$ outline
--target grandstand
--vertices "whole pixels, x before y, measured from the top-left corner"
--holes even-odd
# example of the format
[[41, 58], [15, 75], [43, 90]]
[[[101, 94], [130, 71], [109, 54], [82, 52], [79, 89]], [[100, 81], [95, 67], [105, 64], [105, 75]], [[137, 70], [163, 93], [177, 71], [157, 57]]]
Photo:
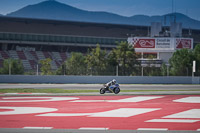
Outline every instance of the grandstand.
[[[0, 17], [0, 67], [2, 67], [3, 60], [10, 58], [23, 60], [22, 61], [25, 70], [34, 70], [41, 59], [52, 58], [52, 69], [56, 69], [69, 57], [71, 52], [79, 52], [86, 53], [89, 47], [90, 48], [96, 47], [96, 44], [100, 44], [101, 48], [109, 50], [116, 47], [117, 42], [126, 41], [128, 37], [133, 36], [142, 37], [146, 36], [146, 37], [150, 36], [150, 27], [146, 26], [121, 25], [117, 24], [90, 23], [82, 22], [63, 21], [51, 20], [35, 19], [4, 17]], [[200, 30], [187, 29], [183, 29], [182, 35], [185, 37], [190, 37], [194, 38], [194, 44], [200, 42]], [[165, 27], [163, 28], [167, 29], [170, 27]]]

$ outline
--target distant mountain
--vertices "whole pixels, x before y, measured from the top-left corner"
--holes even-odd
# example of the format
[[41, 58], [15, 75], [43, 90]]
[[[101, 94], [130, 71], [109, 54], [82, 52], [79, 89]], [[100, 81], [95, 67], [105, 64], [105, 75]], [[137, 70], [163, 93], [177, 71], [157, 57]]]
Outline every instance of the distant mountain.
[[179, 13], [172, 13], [174, 14], [170, 13], [172, 14], [168, 14], [161, 16], [153, 16], [149, 17], [151, 16], [141, 15], [137, 15], [130, 17], [131, 21], [135, 25], [139, 25], [137, 24], [144, 25], [150, 25], [151, 22], [162, 22], [164, 24], [169, 25], [171, 20], [172, 21], [173, 21], [175, 16], [176, 22], [180, 22], [182, 23], [184, 28], [199, 29], [200, 29], [200, 21], [195, 20], [183, 14]]
[[[53, 0], [49, 0], [34, 5], [30, 5], [11, 13], [7, 14], [7, 16], [17, 17], [32, 18], [50, 19], [57, 20], [79, 21], [84, 22], [89, 22], [106, 23], [119, 24], [136, 25], [140, 25], [145, 26], [150, 25], [151, 22], [164, 22], [164, 21], [165, 16], [171, 15], [175, 15], [176, 17], [177, 22], [182, 22], [184, 28], [200, 29], [200, 21], [195, 20], [190, 18], [183, 14], [177, 13], [172, 14], [168, 14], [161, 16], [153, 16], [137, 15], [130, 17], [121, 16], [116, 14], [105, 12], [95, 12], [82, 10]], [[170, 19], [166, 19], [166, 24], [169, 24]]]
[[128, 18], [114, 14], [109, 13], [105, 12], [92, 12], [81, 10], [65, 4], [60, 3], [56, 1], [48, 0], [50, 1], [45, 1], [38, 4], [32, 5], [30, 5], [18, 10], [18, 11], [7, 14], [7, 16], [33, 18], [53, 19], [60, 20], [82, 21], [91, 22], [99, 22], [112, 23], [117, 21], [120, 20], [120, 22], [124, 22], [128, 21]]

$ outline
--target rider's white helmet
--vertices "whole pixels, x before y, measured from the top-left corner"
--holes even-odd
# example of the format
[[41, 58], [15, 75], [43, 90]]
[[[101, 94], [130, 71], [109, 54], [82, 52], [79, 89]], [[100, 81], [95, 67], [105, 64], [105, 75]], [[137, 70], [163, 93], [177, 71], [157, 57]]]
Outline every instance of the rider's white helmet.
[[116, 83], [116, 80], [114, 79], [111, 81], [114, 83]]

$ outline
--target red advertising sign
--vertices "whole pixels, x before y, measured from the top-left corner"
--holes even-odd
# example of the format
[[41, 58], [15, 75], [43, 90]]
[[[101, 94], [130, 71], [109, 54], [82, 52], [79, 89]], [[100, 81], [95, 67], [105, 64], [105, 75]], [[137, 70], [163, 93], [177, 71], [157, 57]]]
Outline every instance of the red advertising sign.
[[143, 38], [145, 39], [139, 38], [134, 38], [133, 40], [134, 48], [155, 48], [155, 39], [147, 39]]
[[179, 49], [186, 48], [191, 49], [192, 47], [192, 39], [187, 39], [179, 38], [181, 39], [176, 39], [176, 48]]

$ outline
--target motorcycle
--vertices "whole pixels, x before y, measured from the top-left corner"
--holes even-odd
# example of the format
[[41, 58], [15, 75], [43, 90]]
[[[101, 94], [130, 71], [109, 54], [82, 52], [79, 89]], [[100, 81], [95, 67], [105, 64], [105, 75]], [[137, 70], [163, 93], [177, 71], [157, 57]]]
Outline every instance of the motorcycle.
[[100, 89], [100, 94], [109, 93], [113, 93], [118, 94], [120, 92], [120, 88], [119, 84], [112, 85], [108, 87], [104, 84], [103, 87], [104, 85], [104, 87]]

